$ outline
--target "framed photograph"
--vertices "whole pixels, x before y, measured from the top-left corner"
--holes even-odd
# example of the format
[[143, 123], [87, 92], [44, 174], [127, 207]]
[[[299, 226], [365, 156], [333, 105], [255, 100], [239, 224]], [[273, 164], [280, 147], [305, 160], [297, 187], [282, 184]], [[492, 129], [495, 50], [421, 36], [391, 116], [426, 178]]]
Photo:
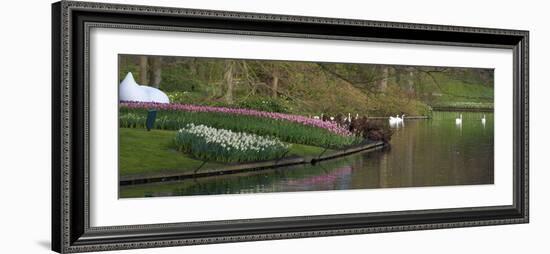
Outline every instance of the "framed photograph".
[[61, 1], [52, 5], [52, 250], [63, 253], [248, 241], [523, 223], [528, 223], [528, 140], [528, 31], [263, 14], [96, 3]]

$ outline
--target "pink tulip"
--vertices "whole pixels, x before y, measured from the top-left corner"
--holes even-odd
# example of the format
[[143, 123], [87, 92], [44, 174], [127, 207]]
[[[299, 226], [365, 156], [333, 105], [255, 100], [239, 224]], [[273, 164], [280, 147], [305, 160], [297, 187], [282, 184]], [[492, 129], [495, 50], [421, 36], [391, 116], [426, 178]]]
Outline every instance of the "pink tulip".
[[269, 118], [279, 120], [285, 120], [309, 126], [321, 128], [342, 136], [350, 136], [353, 134], [346, 129], [341, 127], [334, 122], [324, 121], [317, 119], [309, 118], [305, 116], [288, 114], [272, 112], [268, 112], [249, 109], [233, 108], [224, 107], [204, 106], [187, 104], [169, 103], [138, 102], [137, 102], [125, 101], [120, 102], [120, 106], [132, 109], [148, 109], [153, 108], [163, 110], [193, 112], [211, 112], [260, 117]]

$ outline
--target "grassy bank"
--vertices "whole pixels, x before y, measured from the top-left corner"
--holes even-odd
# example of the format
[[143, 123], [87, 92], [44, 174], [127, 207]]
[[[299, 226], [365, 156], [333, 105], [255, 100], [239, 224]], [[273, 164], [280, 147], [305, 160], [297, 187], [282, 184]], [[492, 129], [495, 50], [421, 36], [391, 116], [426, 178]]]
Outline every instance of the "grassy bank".
[[441, 103], [433, 104], [432, 106], [433, 110], [440, 111], [462, 111], [460, 110], [467, 111], [491, 111], [494, 109], [494, 105], [491, 101], [490, 103], [486, 102], [448, 102], [446, 103]]
[[[199, 167], [204, 162], [176, 150], [174, 142], [176, 131], [162, 130], [157, 130], [147, 131], [141, 128], [119, 128], [119, 176], [157, 175], [172, 173], [179, 173], [192, 171]], [[324, 149], [320, 147], [311, 146], [296, 144], [291, 144], [289, 153], [286, 156], [313, 156], [322, 153]], [[217, 163], [206, 163], [201, 169], [223, 167], [223, 164]]]
[[430, 97], [426, 98], [426, 102], [435, 109], [440, 108], [473, 109], [493, 109], [494, 105], [493, 106], [494, 89], [492, 85], [490, 86], [475, 82], [468, 82], [464, 80], [453, 79], [441, 73], [434, 73], [433, 76], [438, 82], [437, 84], [433, 83], [430, 85], [435, 87], [428, 89], [436, 91]]

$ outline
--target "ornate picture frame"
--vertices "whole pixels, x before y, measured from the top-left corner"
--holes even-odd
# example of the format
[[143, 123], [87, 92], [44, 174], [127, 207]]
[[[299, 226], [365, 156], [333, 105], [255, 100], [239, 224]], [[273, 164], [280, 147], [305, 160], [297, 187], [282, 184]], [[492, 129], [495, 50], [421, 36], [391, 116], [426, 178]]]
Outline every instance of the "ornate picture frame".
[[[525, 223], [529, 222], [529, 92], [529, 32], [513, 30], [341, 19], [217, 11], [83, 2], [62, 1], [52, 4], [52, 249], [57, 252], [66, 253], [218, 243], [388, 232]], [[95, 227], [90, 225], [90, 176], [89, 118], [90, 114], [89, 85], [89, 31], [93, 28], [115, 28], [141, 30], [211, 33], [376, 42], [427, 45], [509, 49], [513, 51], [513, 158], [513, 205], [451, 208], [438, 209], [319, 215], [211, 221], [109, 226]]]

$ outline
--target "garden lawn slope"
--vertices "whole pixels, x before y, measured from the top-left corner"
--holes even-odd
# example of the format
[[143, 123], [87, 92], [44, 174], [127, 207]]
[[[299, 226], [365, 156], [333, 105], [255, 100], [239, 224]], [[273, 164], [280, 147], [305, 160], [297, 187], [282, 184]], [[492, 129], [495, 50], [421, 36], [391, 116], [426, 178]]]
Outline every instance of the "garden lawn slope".
[[[164, 174], [182, 173], [191, 172], [200, 167], [203, 161], [192, 157], [177, 150], [174, 142], [177, 131], [163, 130], [154, 130], [148, 131], [143, 128], [119, 128], [119, 171], [120, 177], [134, 177], [141, 176], [145, 177], [160, 176]], [[287, 154], [288, 157], [295, 156], [315, 156], [320, 154], [326, 149], [319, 147], [296, 144], [290, 144], [289, 152]], [[224, 167], [224, 164], [208, 162], [200, 168], [203, 169]]]
[[439, 87], [432, 83], [433, 88], [431, 89], [438, 91], [439, 95], [426, 102], [435, 108], [446, 108], [469, 109], [493, 109], [494, 87], [485, 85], [478, 83], [466, 82], [461, 80], [451, 79], [444, 75], [437, 73], [433, 73], [434, 77], [439, 81]]

